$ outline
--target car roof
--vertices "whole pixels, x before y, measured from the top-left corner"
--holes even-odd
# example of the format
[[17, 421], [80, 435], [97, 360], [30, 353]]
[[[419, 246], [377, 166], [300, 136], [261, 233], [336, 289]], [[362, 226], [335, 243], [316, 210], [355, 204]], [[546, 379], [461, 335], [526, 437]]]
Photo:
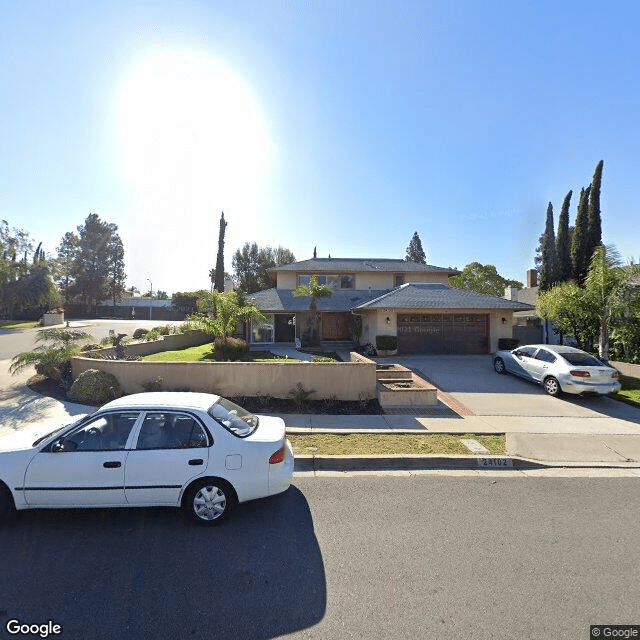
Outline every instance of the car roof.
[[569, 346], [563, 345], [541, 344], [531, 344], [529, 345], [522, 345], [522, 347], [541, 348], [560, 354], [565, 353], [587, 353], [582, 350]]
[[104, 405], [101, 410], [118, 408], [123, 409], [158, 408], [187, 409], [207, 411], [221, 397], [213, 394], [190, 392], [148, 392], [123, 396]]

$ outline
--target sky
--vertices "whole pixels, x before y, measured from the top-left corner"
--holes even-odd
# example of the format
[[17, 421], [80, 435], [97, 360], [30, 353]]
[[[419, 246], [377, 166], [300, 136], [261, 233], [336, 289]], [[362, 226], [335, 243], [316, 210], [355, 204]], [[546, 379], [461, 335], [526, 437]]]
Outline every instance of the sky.
[[65, 232], [75, 231], [92, 211], [117, 226], [125, 248], [127, 287], [172, 293], [210, 287], [209, 270], [216, 265], [220, 212], [226, 218], [225, 265], [232, 272], [232, 254], [246, 242], [289, 248], [299, 260], [318, 257], [403, 258], [414, 231], [418, 231], [429, 264], [460, 269], [473, 261], [495, 265], [502, 276], [524, 282], [544, 226], [548, 202], [553, 204], [556, 223], [565, 194], [572, 189], [571, 224], [575, 218], [579, 192], [590, 183], [597, 163], [604, 159], [601, 202], [604, 243], [615, 245], [627, 261], [640, 258], [640, 47], [637, 33], [639, 2], [576, 0], [337, 1], [301, 0], [213, 0], [1, 1], [0, 11], [0, 219], [25, 230], [53, 256]]

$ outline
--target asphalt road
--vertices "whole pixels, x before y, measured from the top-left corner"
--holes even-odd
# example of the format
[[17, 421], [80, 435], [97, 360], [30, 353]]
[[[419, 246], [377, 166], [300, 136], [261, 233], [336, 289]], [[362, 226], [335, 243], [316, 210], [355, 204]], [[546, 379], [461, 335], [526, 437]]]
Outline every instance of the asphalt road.
[[[181, 322], [168, 321], [120, 320], [71, 320], [71, 328], [85, 331], [93, 337], [92, 341], [99, 342], [104, 338], [108, 337], [110, 328], [117, 333], [126, 333], [130, 338], [136, 329], [142, 327], [150, 329], [156, 326], [171, 324], [181, 324]], [[0, 360], [10, 359], [17, 354], [32, 350], [37, 343], [38, 328], [21, 330], [0, 330]]]
[[62, 638], [276, 638], [413, 638], [588, 639], [590, 624], [640, 624], [640, 600], [638, 536], [639, 483], [631, 479], [546, 479], [370, 476], [330, 478], [295, 478], [294, 486], [280, 496], [243, 505], [229, 522], [217, 529], [198, 528], [172, 509], [93, 511], [24, 512], [0, 530], [2, 569], [0, 581], [0, 633], [11, 618], [30, 624], [51, 620], [62, 626]]

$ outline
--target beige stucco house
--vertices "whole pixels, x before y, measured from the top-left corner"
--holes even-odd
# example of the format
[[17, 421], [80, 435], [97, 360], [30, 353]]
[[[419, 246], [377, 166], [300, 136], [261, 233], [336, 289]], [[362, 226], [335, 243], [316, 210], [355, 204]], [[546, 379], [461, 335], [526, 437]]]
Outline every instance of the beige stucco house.
[[251, 340], [252, 344], [291, 343], [303, 338], [308, 326], [309, 297], [293, 297], [293, 290], [300, 284], [307, 284], [313, 275], [333, 290], [332, 296], [318, 300], [321, 340], [326, 341], [351, 341], [376, 344], [376, 336], [396, 336], [398, 353], [486, 353], [497, 350], [499, 338], [512, 338], [513, 315], [515, 311], [529, 309], [530, 305], [450, 287], [448, 278], [459, 273], [456, 269], [416, 263], [398, 259], [358, 259], [314, 258], [270, 269], [275, 287], [250, 295], [251, 300], [268, 318], [267, 324], [251, 326]]

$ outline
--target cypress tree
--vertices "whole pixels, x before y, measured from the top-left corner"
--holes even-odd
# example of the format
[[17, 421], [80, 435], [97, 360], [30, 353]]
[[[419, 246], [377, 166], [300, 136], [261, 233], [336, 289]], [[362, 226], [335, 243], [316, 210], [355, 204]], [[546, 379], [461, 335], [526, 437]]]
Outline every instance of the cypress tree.
[[426, 255], [423, 249], [421, 241], [417, 231], [415, 231], [408, 247], [407, 247], [405, 259], [407, 261], [411, 261], [423, 264], [426, 264]]
[[590, 186], [585, 189], [582, 187], [577, 212], [576, 221], [571, 244], [571, 257], [573, 278], [581, 287], [586, 277], [589, 265], [590, 257], [588, 254], [588, 228], [587, 213], [589, 198]]
[[542, 263], [540, 277], [540, 290], [544, 291], [552, 288], [556, 281], [557, 266], [556, 253], [556, 247], [553, 216], [553, 207], [551, 202], [549, 202], [547, 210], [545, 230], [542, 248]]
[[570, 280], [572, 276], [572, 272], [569, 229], [569, 214], [570, 202], [572, 195], [572, 190], [570, 190], [564, 200], [559, 218], [558, 227], [558, 232], [556, 238], [557, 278], [557, 282], [560, 283]]
[[600, 201], [601, 184], [603, 165], [603, 160], [601, 160], [596, 167], [591, 185], [589, 200], [587, 220], [588, 230], [588, 260], [590, 261], [596, 248], [602, 244], [601, 218]]
[[216, 264], [214, 289], [220, 293], [224, 293], [225, 270], [224, 269], [224, 240], [225, 230], [228, 223], [224, 220], [224, 212], [222, 212], [220, 220], [219, 233], [218, 250]]

